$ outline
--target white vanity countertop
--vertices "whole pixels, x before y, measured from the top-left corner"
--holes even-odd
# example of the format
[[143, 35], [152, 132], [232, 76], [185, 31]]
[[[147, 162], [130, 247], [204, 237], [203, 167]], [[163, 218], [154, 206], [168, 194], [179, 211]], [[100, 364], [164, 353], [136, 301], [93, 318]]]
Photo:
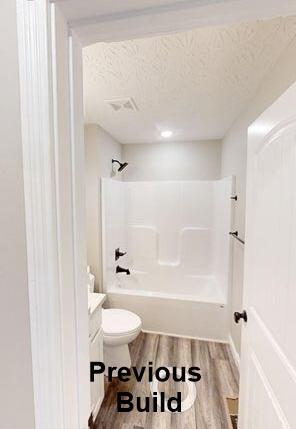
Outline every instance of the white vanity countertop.
[[88, 296], [88, 310], [89, 314], [91, 314], [95, 311], [97, 307], [102, 305], [106, 299], [106, 294], [96, 293], [90, 293], [89, 291]]

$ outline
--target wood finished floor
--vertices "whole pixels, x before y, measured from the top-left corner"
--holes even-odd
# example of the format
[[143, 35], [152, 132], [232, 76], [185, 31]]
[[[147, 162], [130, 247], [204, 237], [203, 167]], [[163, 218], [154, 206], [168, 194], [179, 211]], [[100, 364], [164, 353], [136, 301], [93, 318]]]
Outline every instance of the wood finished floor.
[[[149, 384], [147, 380], [137, 383], [134, 378], [127, 382], [121, 382], [117, 380], [110, 383], [105, 381], [105, 397], [94, 426], [94, 429], [228, 429], [224, 398], [238, 396], [238, 372], [231, 355], [228, 345], [218, 343], [194, 340], [142, 333], [130, 346], [132, 365], [139, 367], [147, 365], [150, 360], [154, 363], [154, 368], [161, 366], [196, 366], [200, 367], [202, 378], [196, 385], [197, 389], [197, 399], [193, 407], [185, 412], [180, 413], [158, 412], [140, 413], [135, 410], [129, 413], [117, 413], [117, 391], [130, 391], [135, 396], [145, 397], [150, 395]], [[158, 385], [167, 392], [173, 393], [176, 386], [180, 391], [180, 383], [175, 383], [174, 386], [162, 382]]]

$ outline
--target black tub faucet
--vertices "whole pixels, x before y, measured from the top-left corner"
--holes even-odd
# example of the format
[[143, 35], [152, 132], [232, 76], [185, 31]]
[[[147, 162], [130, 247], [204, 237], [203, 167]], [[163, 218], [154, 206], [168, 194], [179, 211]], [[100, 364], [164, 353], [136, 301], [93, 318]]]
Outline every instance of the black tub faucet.
[[126, 273], [126, 275], [130, 275], [130, 270], [128, 269], [123, 268], [118, 265], [116, 268], [116, 273]]

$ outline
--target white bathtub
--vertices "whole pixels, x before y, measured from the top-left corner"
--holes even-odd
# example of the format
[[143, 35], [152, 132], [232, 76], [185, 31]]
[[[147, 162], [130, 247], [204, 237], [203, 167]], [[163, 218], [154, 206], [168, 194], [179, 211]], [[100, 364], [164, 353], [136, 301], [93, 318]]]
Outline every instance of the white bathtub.
[[144, 331], [149, 332], [160, 333], [168, 335], [227, 342], [228, 324], [228, 307], [222, 304], [202, 302], [195, 300], [184, 299], [179, 296], [167, 295], [167, 297], [156, 296], [158, 294], [144, 291], [135, 293], [121, 290], [108, 292], [107, 305], [113, 308], [120, 308], [127, 309], [136, 313], [142, 318]]
[[222, 290], [215, 276], [203, 275], [180, 274], [178, 267], [156, 267], [152, 273], [142, 272], [131, 270], [131, 275], [127, 276], [123, 274], [118, 275], [118, 278], [114, 285], [109, 285], [108, 292], [121, 294], [156, 297], [161, 298], [177, 299], [218, 304], [225, 305], [227, 301], [226, 297], [222, 295]]
[[156, 272], [154, 277], [149, 275], [145, 276], [132, 272], [130, 276], [119, 275], [118, 283], [108, 287], [108, 303], [109, 307], [124, 308], [139, 314], [142, 319], [144, 331], [170, 335], [220, 341], [227, 341], [228, 309], [223, 296], [218, 300], [220, 288], [214, 276], [196, 276], [172, 277], [170, 282], [160, 280]]

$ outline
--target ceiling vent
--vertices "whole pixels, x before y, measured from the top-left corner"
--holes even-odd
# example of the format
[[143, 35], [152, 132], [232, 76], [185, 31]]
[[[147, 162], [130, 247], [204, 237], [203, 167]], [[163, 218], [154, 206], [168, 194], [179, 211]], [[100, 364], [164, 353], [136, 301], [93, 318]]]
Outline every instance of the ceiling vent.
[[122, 111], [138, 111], [138, 108], [135, 102], [131, 96], [130, 98], [116, 99], [105, 100], [106, 103], [110, 105], [110, 106], [115, 112]]

